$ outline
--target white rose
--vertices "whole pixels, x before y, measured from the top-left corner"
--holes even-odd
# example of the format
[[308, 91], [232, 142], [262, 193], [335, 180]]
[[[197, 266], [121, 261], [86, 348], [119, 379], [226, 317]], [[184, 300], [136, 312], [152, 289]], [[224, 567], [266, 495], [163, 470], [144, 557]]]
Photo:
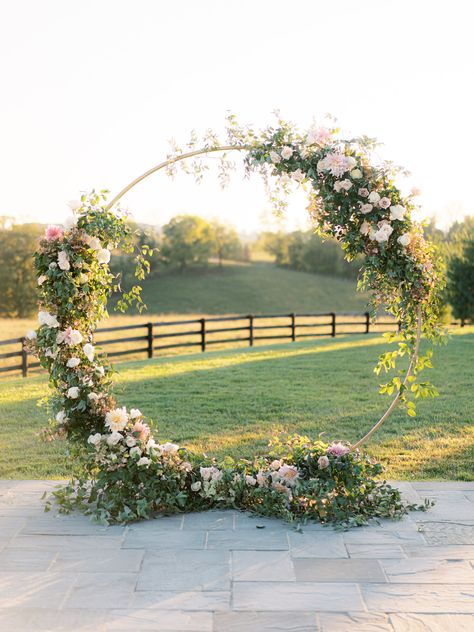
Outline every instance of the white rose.
[[38, 312], [38, 321], [40, 325], [45, 325], [51, 328], [54, 328], [59, 327], [59, 323], [55, 315], [53, 315], [46, 311], [42, 311]]
[[125, 407], [113, 409], [107, 412], [105, 418], [106, 426], [113, 432], [120, 431], [124, 429], [128, 422], [128, 416]]
[[76, 345], [82, 342], [83, 338], [82, 334], [77, 330], [72, 330], [69, 336], [69, 341], [70, 339], [69, 345], [71, 346]]
[[94, 346], [90, 343], [86, 343], [83, 348], [83, 351], [89, 361], [92, 362], [94, 358], [95, 350]]
[[368, 204], [365, 204], [361, 205], [360, 210], [361, 213], [366, 214], [372, 211], [374, 205], [366, 203]]
[[373, 237], [378, 243], [382, 243], [388, 241], [390, 236], [394, 229], [390, 226], [383, 226], [383, 227], [379, 229], [380, 230], [374, 232]]
[[256, 478], [252, 477], [254, 476], [246, 475], [245, 480], [247, 485], [251, 486], [255, 486], [257, 482]]
[[142, 457], [138, 460], [137, 465], [140, 466], [148, 466], [151, 462], [151, 460], [147, 457]]
[[136, 440], [132, 435], [128, 435], [126, 438], [126, 445], [131, 448], [135, 446], [136, 446]]
[[97, 372], [100, 376], [104, 376], [105, 374], [105, 370], [103, 366], [99, 366], [97, 367], [96, 368], [96, 374]]
[[277, 164], [281, 162], [281, 158], [279, 154], [277, 152], [273, 151], [272, 150], [269, 154], [271, 162], [274, 164]]
[[55, 418], [58, 423], [62, 423], [67, 420], [67, 416], [65, 410], [61, 410], [56, 414]]
[[69, 209], [70, 208], [74, 213], [82, 207], [82, 202], [79, 200], [72, 200], [68, 202]]
[[354, 185], [348, 179], [344, 179], [346, 180], [341, 181], [341, 188], [347, 191]]
[[191, 485], [191, 490], [194, 491], [198, 491], [201, 489], [202, 485], [203, 484], [199, 481], [197, 481], [192, 484]]
[[67, 362], [67, 367], [72, 368], [73, 368], [77, 367], [80, 363], [80, 359], [78, 358], [72, 357], [74, 358], [70, 358]]
[[105, 264], [109, 263], [111, 255], [110, 256], [110, 251], [107, 249], [101, 249], [97, 251], [97, 259], [100, 264]]
[[73, 399], [77, 399], [79, 396], [79, 392], [80, 392], [78, 387], [70, 387], [67, 392], [67, 397]]
[[358, 169], [355, 169], [350, 172], [350, 176], [354, 179], [358, 179], [362, 178], [363, 175], [361, 170], [357, 168]]
[[60, 251], [58, 255], [58, 265], [61, 270], [66, 271], [70, 270], [70, 263], [66, 252], [64, 251]]
[[404, 247], [408, 246], [409, 245], [411, 241], [411, 237], [409, 233], [404, 233], [404, 234], [399, 237], [398, 236], [397, 242]]
[[156, 441], [152, 438], [151, 438], [147, 441], [146, 446], [147, 453], [148, 452], [150, 452], [154, 450], [157, 446]]
[[100, 433], [96, 433], [94, 434], [89, 436], [88, 441], [89, 444], [96, 446], [100, 443], [102, 436]]
[[[130, 456], [132, 457], [136, 456], [140, 457], [142, 453], [140, 448], [137, 446], [132, 446], [130, 452]], [[127, 444], [128, 446], [128, 441]]]
[[141, 417], [142, 415], [141, 411], [138, 409], [131, 409], [129, 413], [131, 419], [135, 419]]
[[281, 152], [281, 156], [284, 160], [288, 160], [293, 154], [293, 150], [291, 147], [287, 146], [283, 147]]
[[50, 268], [48, 269], [53, 269], [57, 268], [57, 263], [54, 261], [50, 263], [48, 267]]
[[115, 445], [120, 442], [123, 438], [123, 436], [118, 432], [113, 432], [109, 435], [108, 435], [106, 440], [108, 445], [111, 446]]
[[178, 451], [179, 449], [179, 445], [168, 442], [160, 446], [161, 451], [167, 453], [174, 453]]
[[45, 275], [40, 275], [37, 280], [38, 287], [39, 286], [40, 286], [46, 281], [48, 277]]
[[92, 392], [88, 394], [88, 400], [91, 401], [95, 402], [98, 401], [99, 397], [99, 395], [93, 392]]
[[32, 330], [26, 334], [26, 338], [27, 338], [30, 340], [34, 340], [37, 338], [37, 334], [36, 331]]
[[377, 204], [380, 200], [380, 195], [376, 191], [372, 191], [369, 195], [368, 198], [370, 203], [371, 202], [373, 204]]
[[97, 251], [101, 249], [101, 244], [100, 240], [96, 237], [94, 237], [88, 236], [87, 240], [86, 241], [90, 248], [96, 251]]
[[405, 212], [405, 208], [401, 205], [394, 205], [390, 206], [390, 219], [393, 220], [403, 220]]

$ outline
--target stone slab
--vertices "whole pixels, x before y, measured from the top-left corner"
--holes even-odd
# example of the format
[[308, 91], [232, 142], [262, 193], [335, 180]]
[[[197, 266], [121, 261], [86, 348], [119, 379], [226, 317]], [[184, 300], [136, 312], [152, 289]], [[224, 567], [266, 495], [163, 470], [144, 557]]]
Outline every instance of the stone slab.
[[209, 549], [244, 550], [288, 550], [289, 546], [287, 536], [284, 530], [271, 531], [266, 529], [258, 530], [242, 530], [232, 531], [212, 531], [208, 532], [207, 547]]
[[119, 549], [115, 550], [111, 549], [95, 550], [71, 549], [62, 549], [57, 554], [51, 567], [51, 571], [64, 572], [104, 572], [108, 573], [119, 572], [139, 572], [144, 555], [144, 550], [132, 549]]
[[159, 530], [147, 529], [143, 530], [132, 528], [126, 533], [122, 548], [149, 549], [203, 549], [205, 545], [207, 533], [206, 531]]
[[317, 613], [291, 612], [222, 612], [214, 614], [214, 632], [318, 632]]
[[438, 584], [461, 584], [474, 583], [474, 571], [470, 563], [462, 560], [450, 560], [427, 558], [410, 558], [412, 559], [394, 560], [382, 560], [381, 564], [387, 576], [389, 582], [394, 583], [415, 583]]
[[411, 584], [365, 584], [361, 586], [363, 597], [369, 611], [375, 611], [391, 613], [407, 612], [431, 614], [439, 613], [474, 614], [474, 584], [461, 585]]
[[386, 581], [386, 577], [379, 561], [370, 559], [333, 559], [299, 558], [293, 560], [294, 564], [296, 582], [382, 582]]
[[444, 614], [432, 615], [426, 614], [400, 613], [390, 615], [390, 620], [393, 626], [395, 632], [471, 632], [474, 628], [474, 615], [452, 614]]
[[289, 533], [288, 537], [292, 558], [307, 558], [311, 557], [322, 558], [348, 558], [348, 553], [344, 543], [343, 535], [334, 531], [326, 533], [317, 532], [307, 532], [299, 533], [297, 532]]
[[140, 609], [117, 609], [110, 613], [105, 623], [105, 628], [106, 632], [139, 632], [143, 631], [164, 632], [213, 632], [212, 613], [206, 612], [196, 612], [164, 611]]
[[383, 613], [326, 613], [322, 612], [319, 616], [319, 632], [393, 632], [393, 628], [390, 622], [388, 615]]
[[359, 588], [355, 583], [326, 583], [258, 582], [235, 582], [234, 587], [233, 609], [238, 611], [242, 610], [277, 611], [330, 611], [343, 612], [348, 610], [365, 611]]
[[232, 576], [234, 581], [295, 581], [295, 573], [292, 559], [288, 551], [233, 551], [232, 556]]
[[111, 572], [103, 573], [78, 573], [74, 583], [64, 602], [64, 608], [103, 609], [108, 609], [117, 608], [118, 603], [125, 608], [131, 603], [138, 577], [137, 573], [115, 573]]
[[346, 547], [350, 557], [355, 558], [381, 559], [394, 558], [405, 558], [406, 554], [401, 545], [365, 544], [347, 544]]

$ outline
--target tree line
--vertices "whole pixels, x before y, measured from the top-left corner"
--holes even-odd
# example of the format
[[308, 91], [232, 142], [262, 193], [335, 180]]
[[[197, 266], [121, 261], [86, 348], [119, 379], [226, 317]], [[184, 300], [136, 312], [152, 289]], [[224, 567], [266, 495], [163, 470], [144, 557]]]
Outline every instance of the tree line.
[[[191, 268], [203, 268], [213, 264], [222, 266], [225, 260], [249, 261], [263, 253], [278, 266], [304, 272], [357, 279], [362, 260], [347, 262], [339, 245], [335, 240], [323, 241], [311, 231], [275, 232], [262, 232], [252, 240], [243, 242], [235, 228], [215, 220], [209, 221], [196, 215], [184, 214], [174, 217], [160, 229], [148, 226], [136, 226], [137, 245], [150, 247], [155, 251], [151, 263], [151, 274], [165, 274], [170, 271], [183, 272]], [[44, 229], [42, 224], [12, 224], [11, 218], [0, 218], [0, 317], [28, 317], [36, 311], [35, 277], [32, 258]], [[435, 242], [445, 261], [448, 281], [443, 297], [446, 321], [452, 317], [463, 320], [474, 320], [474, 218], [467, 218], [463, 221], [453, 223], [447, 233], [437, 229], [433, 220], [425, 228], [427, 236]], [[112, 271], [128, 280], [133, 276], [135, 264], [130, 256], [122, 252], [115, 252], [111, 262]]]

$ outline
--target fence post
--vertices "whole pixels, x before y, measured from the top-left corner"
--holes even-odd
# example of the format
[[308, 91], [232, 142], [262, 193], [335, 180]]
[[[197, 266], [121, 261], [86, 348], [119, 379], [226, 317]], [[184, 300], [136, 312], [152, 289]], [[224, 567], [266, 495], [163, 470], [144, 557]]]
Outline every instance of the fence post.
[[22, 377], [27, 377], [28, 365], [28, 355], [25, 346], [26, 342], [26, 338], [21, 338], [21, 365]]
[[205, 322], [206, 322], [205, 318], [201, 318], [203, 319], [200, 319], [201, 327], [201, 348], [202, 352], [206, 352], [206, 337]]
[[334, 337], [336, 336], [336, 315], [335, 313], [331, 313], [331, 336]]
[[147, 330], [147, 354], [148, 358], [153, 358], [153, 323], [150, 322], [146, 324]]
[[368, 334], [370, 330], [370, 314], [369, 312], [365, 312], [365, 320], [366, 318], [365, 324], [366, 328], [365, 333]]
[[290, 314], [291, 322], [291, 339], [294, 343], [296, 340], [296, 330], [295, 313], [291, 313], [293, 314]]
[[253, 322], [254, 318], [253, 315], [248, 315], [249, 325], [249, 346], [253, 347], [254, 337], [254, 327]]
[[398, 321], [397, 326], [398, 326], [398, 330], [397, 330], [399, 334], [400, 334], [402, 327], [402, 322], [400, 321]]

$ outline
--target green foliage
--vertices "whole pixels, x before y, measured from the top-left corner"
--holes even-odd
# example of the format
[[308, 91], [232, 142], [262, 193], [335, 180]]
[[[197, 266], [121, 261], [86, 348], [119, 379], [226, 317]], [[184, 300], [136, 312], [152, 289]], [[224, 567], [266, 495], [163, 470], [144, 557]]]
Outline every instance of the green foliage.
[[261, 237], [261, 246], [274, 257], [277, 265], [295, 270], [330, 276], [336, 276], [345, 278], [356, 279], [363, 261], [360, 257], [350, 262], [346, 261], [344, 254], [336, 240], [330, 239], [323, 242], [313, 231], [296, 231], [289, 233], [280, 232], [276, 233], [264, 233]]
[[212, 220], [211, 225], [214, 243], [214, 253], [217, 258], [221, 267], [224, 259], [239, 260], [243, 258], [243, 249], [237, 232], [234, 228], [216, 220]]
[[23, 318], [29, 316], [36, 310], [36, 277], [33, 257], [38, 244], [39, 226], [34, 224], [16, 225], [0, 228], [0, 316]]
[[466, 241], [461, 254], [452, 257], [448, 270], [448, 280], [447, 295], [452, 306], [454, 316], [464, 321], [469, 320], [474, 320], [474, 238], [469, 239], [471, 240]]
[[163, 262], [168, 265], [183, 270], [194, 265], [207, 265], [209, 259], [214, 251], [214, 237], [212, 228], [209, 223], [197, 216], [191, 215], [180, 215], [171, 219], [163, 228], [163, 236], [160, 255]]

